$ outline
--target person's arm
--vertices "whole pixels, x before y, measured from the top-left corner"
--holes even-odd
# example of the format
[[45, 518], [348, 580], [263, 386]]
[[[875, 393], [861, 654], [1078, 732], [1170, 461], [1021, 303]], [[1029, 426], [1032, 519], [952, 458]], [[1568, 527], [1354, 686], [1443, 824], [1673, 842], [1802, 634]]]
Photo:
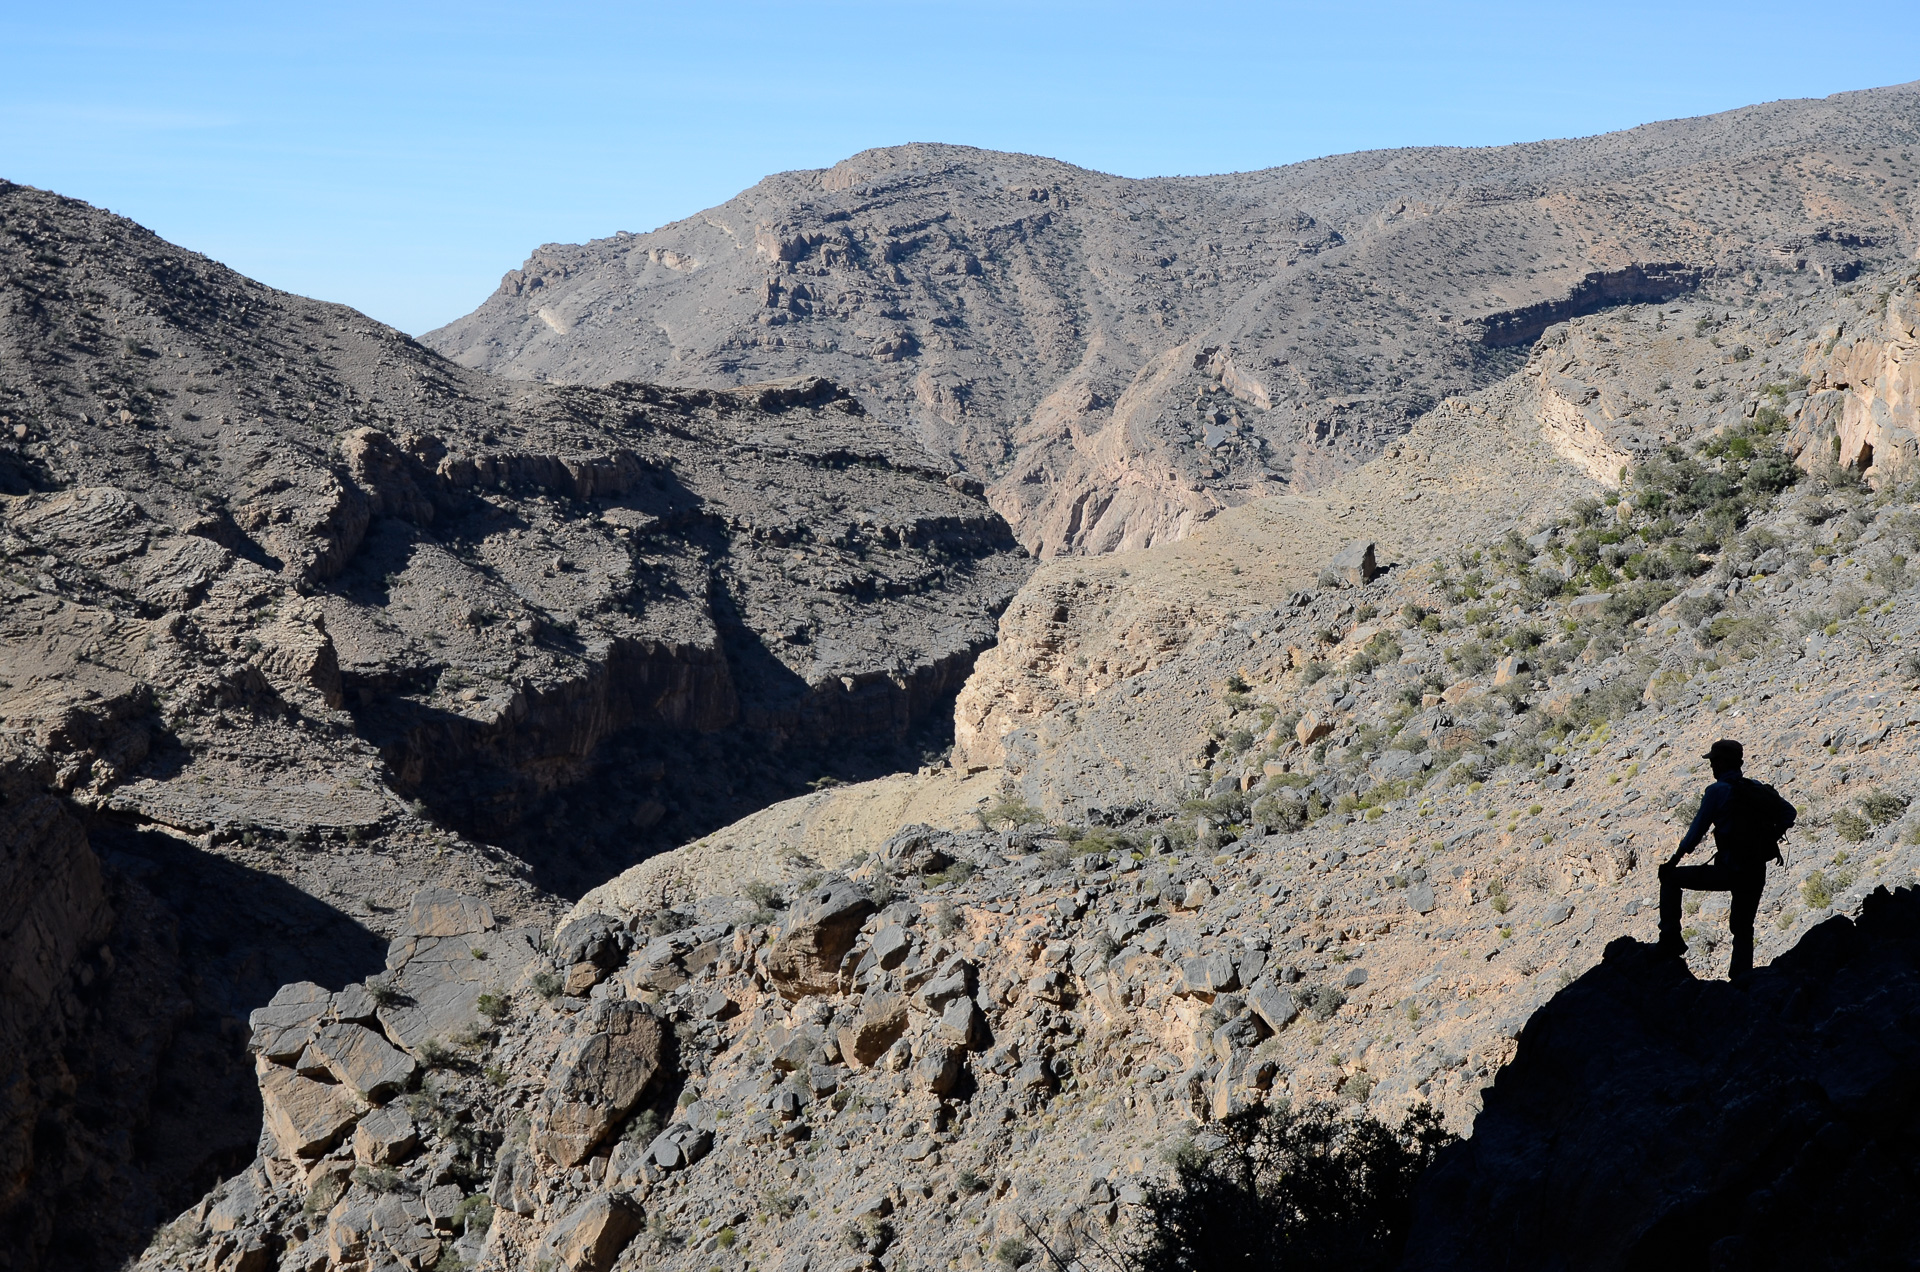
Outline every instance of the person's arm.
[[1710, 786], [1704, 795], [1696, 815], [1673, 855], [1668, 860], [1667, 865], [1675, 865], [1701, 842], [1725, 806], [1727, 791], [1725, 786], [1717, 782]]

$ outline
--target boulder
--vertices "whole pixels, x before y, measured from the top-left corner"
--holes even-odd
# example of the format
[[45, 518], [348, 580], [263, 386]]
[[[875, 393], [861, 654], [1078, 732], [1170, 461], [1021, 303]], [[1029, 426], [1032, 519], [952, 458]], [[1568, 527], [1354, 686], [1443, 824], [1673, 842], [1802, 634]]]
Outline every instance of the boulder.
[[642, 1222], [639, 1208], [623, 1194], [602, 1192], [593, 1195], [570, 1211], [555, 1224], [539, 1245], [540, 1257], [573, 1272], [607, 1272], [640, 1228]]
[[1423, 881], [1412, 885], [1407, 889], [1406, 899], [1409, 909], [1416, 913], [1427, 914], [1436, 908], [1437, 902], [1434, 890], [1430, 882]]
[[644, 1158], [664, 1171], [682, 1169], [700, 1160], [711, 1150], [713, 1139], [712, 1130], [678, 1122], [659, 1134], [647, 1147]]
[[284, 1158], [316, 1158], [331, 1149], [359, 1118], [362, 1108], [346, 1088], [303, 1077], [262, 1057], [256, 1064], [265, 1122]]
[[872, 1066], [904, 1032], [909, 1021], [908, 1002], [903, 995], [885, 992], [871, 992], [865, 997], [859, 1014], [853, 1024], [840, 1030], [838, 1039], [843, 1057], [848, 1061], [863, 1067]]
[[1299, 1015], [1299, 1008], [1292, 994], [1269, 979], [1256, 984], [1246, 994], [1246, 1003], [1275, 1033], [1279, 1032]]
[[595, 1004], [592, 1018], [584, 1023], [583, 1035], [565, 1043], [550, 1069], [546, 1090], [534, 1117], [531, 1144], [538, 1152], [565, 1167], [583, 1162], [614, 1126], [626, 1117], [665, 1064], [666, 1031], [661, 1020], [644, 1005], [633, 1001], [605, 1001]]
[[1532, 672], [1534, 666], [1525, 658], [1518, 655], [1511, 655], [1501, 659], [1496, 663], [1493, 682], [1496, 687], [1506, 685], [1522, 678]]
[[500, 992], [513, 985], [526, 968], [540, 958], [535, 929], [521, 928], [454, 935], [401, 936], [390, 945], [387, 980], [400, 995], [396, 1001], [379, 1009], [378, 1017], [387, 1037], [416, 1056], [428, 1040], [446, 1041], [476, 1024], [476, 1001], [482, 992]]
[[1375, 557], [1376, 545], [1373, 541], [1356, 540], [1347, 544], [1334, 556], [1327, 567], [1345, 584], [1356, 586], [1370, 582], [1379, 572]]
[[887, 971], [897, 967], [906, 959], [911, 947], [911, 938], [906, 928], [898, 924], [890, 924], [879, 931], [874, 937], [870, 947], [870, 952], [879, 966]]
[[614, 921], [602, 914], [591, 914], [567, 923], [556, 933], [552, 953], [558, 963], [568, 968], [564, 989], [568, 995], [582, 995], [623, 963], [625, 957]]
[[971, 962], [956, 956], [946, 961], [931, 980], [921, 989], [920, 998], [929, 1011], [942, 1012], [951, 1001], [972, 994], [976, 981], [976, 970]]
[[944, 1096], [954, 1091], [964, 1070], [966, 1051], [964, 1047], [936, 1044], [914, 1067], [914, 1077], [921, 1088], [935, 1095]]
[[[412, 1057], [391, 1046], [383, 1036], [360, 1025], [336, 1022], [321, 1027], [307, 1050], [338, 1082], [372, 1102], [382, 1102], [408, 1085], [417, 1067]], [[300, 1068], [307, 1069], [310, 1062], [303, 1056]]]
[[334, 995], [323, 987], [311, 982], [298, 982], [282, 986], [266, 1006], [254, 1010], [249, 1017], [250, 1034], [249, 1047], [256, 1054], [281, 1063], [289, 1063], [302, 1053], [320, 1023], [328, 1014]]
[[971, 1050], [981, 1049], [986, 1044], [987, 1030], [983, 1015], [973, 997], [963, 996], [955, 998], [948, 1003], [940, 1018], [939, 1033], [943, 1039]]
[[419, 1144], [418, 1131], [411, 1119], [399, 1108], [390, 1106], [369, 1112], [355, 1127], [353, 1140], [354, 1156], [361, 1163], [376, 1166], [390, 1166], [405, 1160]]
[[841, 965], [856, 941], [861, 925], [877, 908], [865, 891], [844, 879], [825, 883], [796, 899], [779, 938], [765, 956], [766, 971], [780, 994], [789, 999], [838, 991]]
[[1180, 965], [1180, 974], [1174, 993], [1184, 995], [1210, 995], [1232, 991], [1239, 986], [1238, 971], [1230, 954], [1221, 951], [1196, 956], [1183, 960]]
[[1306, 711], [1300, 718], [1295, 727], [1295, 737], [1302, 747], [1308, 746], [1332, 733], [1334, 728], [1334, 721], [1331, 715], [1315, 711]]

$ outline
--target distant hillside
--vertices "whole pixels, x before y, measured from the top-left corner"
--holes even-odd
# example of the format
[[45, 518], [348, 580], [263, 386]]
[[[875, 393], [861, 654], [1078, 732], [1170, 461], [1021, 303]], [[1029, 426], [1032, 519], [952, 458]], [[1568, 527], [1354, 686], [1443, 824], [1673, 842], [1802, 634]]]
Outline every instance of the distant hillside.
[[1041, 554], [1106, 551], [1178, 538], [1216, 511], [1285, 485], [1314, 486], [1375, 453], [1439, 399], [1499, 380], [1549, 323], [1613, 303], [1668, 299], [1688, 290], [1740, 301], [1806, 291], [1912, 255], [1920, 240], [1911, 205], [1920, 135], [1920, 83], [1812, 100], [1785, 101], [1590, 138], [1481, 149], [1435, 148], [1366, 152], [1237, 175], [1127, 181], [1046, 159], [939, 144], [866, 151], [829, 169], [773, 175], [728, 203], [650, 233], [539, 248], [476, 312], [422, 338], [461, 364], [519, 377], [592, 384], [624, 376], [718, 386], [801, 373], [828, 374], [982, 479], [1023, 542]]

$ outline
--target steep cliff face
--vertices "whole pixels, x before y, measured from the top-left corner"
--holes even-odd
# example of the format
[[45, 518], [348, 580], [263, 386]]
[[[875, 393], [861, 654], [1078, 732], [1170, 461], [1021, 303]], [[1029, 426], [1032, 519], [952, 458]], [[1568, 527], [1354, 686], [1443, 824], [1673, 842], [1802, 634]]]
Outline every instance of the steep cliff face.
[[1831, 462], [1863, 474], [1876, 488], [1911, 479], [1920, 469], [1920, 276], [1910, 275], [1881, 282], [1870, 299], [1827, 327], [1807, 348], [1803, 369], [1806, 396], [1794, 434], [1804, 449], [1805, 462]]
[[1377, 454], [1440, 399], [1481, 389], [1512, 371], [1547, 327], [1611, 307], [1657, 305], [1704, 291], [1717, 300], [1805, 294], [1910, 256], [1917, 242], [1899, 194], [1912, 188], [1917, 95], [1911, 85], [1816, 100], [1780, 102], [1596, 137], [1474, 150], [1429, 148], [1336, 156], [1262, 172], [1130, 181], [1045, 159], [952, 146], [914, 145], [862, 152], [828, 169], [777, 174], [718, 207], [650, 232], [538, 248], [477, 311], [423, 338], [457, 362], [520, 378], [592, 383], [627, 377], [716, 385], [806, 373], [830, 375], [983, 481], [1024, 545], [1040, 556], [1132, 550], [1178, 539], [1217, 514], [1281, 488], [1314, 488]]

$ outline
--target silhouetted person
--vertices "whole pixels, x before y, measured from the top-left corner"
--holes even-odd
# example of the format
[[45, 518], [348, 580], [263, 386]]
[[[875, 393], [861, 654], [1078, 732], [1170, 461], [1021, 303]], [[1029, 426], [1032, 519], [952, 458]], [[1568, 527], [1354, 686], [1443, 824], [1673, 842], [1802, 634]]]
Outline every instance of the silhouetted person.
[[[1769, 861], [1780, 861], [1779, 841], [1797, 820], [1797, 810], [1769, 785], [1743, 777], [1743, 746], [1736, 740], [1715, 741], [1706, 755], [1715, 778], [1704, 794], [1696, 816], [1672, 857], [1660, 867], [1660, 952], [1675, 955], [1685, 954], [1686, 945], [1681, 935], [1682, 890], [1730, 892], [1729, 922], [1732, 938], [1730, 978], [1740, 978], [1752, 969], [1754, 924]], [[1700, 843], [1711, 826], [1718, 850], [1709, 865], [1684, 867], [1677, 863]]]

